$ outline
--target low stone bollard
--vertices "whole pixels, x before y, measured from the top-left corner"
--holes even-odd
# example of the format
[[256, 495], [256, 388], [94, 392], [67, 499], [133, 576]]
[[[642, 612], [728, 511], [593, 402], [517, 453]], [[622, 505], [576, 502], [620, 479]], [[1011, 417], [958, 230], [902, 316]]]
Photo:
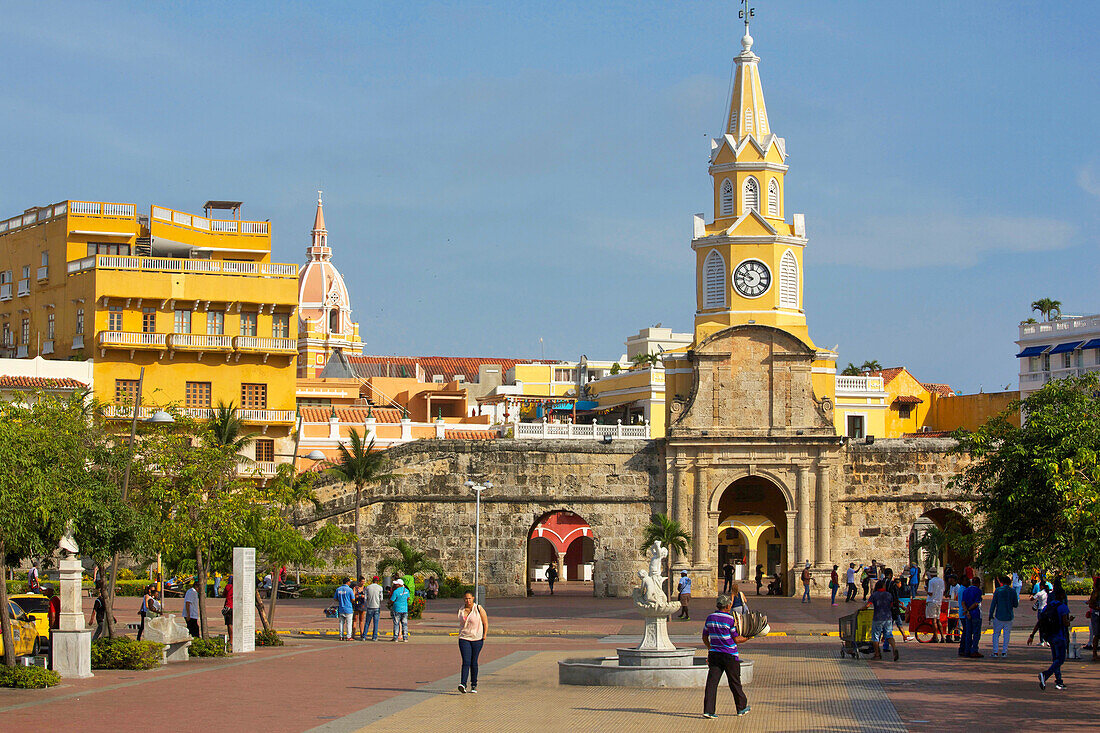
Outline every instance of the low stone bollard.
[[144, 636], [146, 640], [164, 644], [163, 659], [164, 664], [187, 661], [189, 657], [189, 649], [192, 639], [186, 627], [176, 623], [174, 613], [146, 620]]

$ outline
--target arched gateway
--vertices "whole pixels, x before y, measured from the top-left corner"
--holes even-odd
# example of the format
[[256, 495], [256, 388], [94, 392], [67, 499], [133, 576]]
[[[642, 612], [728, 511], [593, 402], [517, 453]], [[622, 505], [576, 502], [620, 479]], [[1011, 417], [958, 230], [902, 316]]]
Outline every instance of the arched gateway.
[[[545, 581], [546, 570], [552, 564], [558, 567], [560, 581], [573, 581], [591, 584], [593, 577], [593, 567], [595, 550], [594, 533], [590, 525], [580, 516], [570, 511], [560, 510], [546, 513], [535, 522], [528, 535], [527, 548], [527, 586], [530, 591], [532, 584]], [[585, 586], [585, 592], [593, 592], [590, 587]]]

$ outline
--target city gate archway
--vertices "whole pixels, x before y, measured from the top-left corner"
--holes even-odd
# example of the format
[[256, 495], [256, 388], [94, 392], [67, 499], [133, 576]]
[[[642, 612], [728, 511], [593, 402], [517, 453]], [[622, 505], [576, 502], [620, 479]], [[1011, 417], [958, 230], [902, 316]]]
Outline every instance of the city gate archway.
[[557, 566], [559, 573], [559, 581], [580, 582], [591, 588], [595, 546], [595, 536], [590, 524], [579, 515], [566, 509], [545, 513], [533, 525], [528, 535], [527, 546], [527, 585], [529, 594], [534, 583], [545, 582], [546, 569], [552, 564]]
[[[747, 580], [755, 579], [757, 565], [762, 565], [766, 584], [776, 573], [782, 579], [786, 579], [789, 566], [787, 554], [787, 503], [781, 489], [769, 479], [761, 476], [747, 476], [733, 482], [723, 491], [718, 504], [719, 521], [718, 528], [718, 563], [719, 571], [726, 558], [742, 561], [743, 570], [735, 576]], [[790, 593], [783, 580], [783, 593]], [[730, 536], [736, 532], [736, 539]]]
[[[965, 567], [973, 561], [972, 553], [953, 547], [950, 542], [951, 538], [971, 534], [973, 529], [969, 522], [958, 512], [947, 508], [936, 508], [925, 512], [914, 522], [908, 538], [909, 562], [916, 563], [923, 569], [930, 567], [943, 568], [950, 565], [960, 575]], [[937, 538], [935, 542], [924, 542], [925, 547], [921, 547], [923, 539], [930, 536]], [[934, 552], [927, 544], [938, 544], [940, 549]]]

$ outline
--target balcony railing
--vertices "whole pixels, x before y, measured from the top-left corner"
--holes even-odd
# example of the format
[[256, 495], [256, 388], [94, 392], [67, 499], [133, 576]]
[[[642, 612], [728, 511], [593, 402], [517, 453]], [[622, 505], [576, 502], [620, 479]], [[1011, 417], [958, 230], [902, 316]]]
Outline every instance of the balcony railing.
[[1046, 322], [1031, 324], [1021, 324], [1019, 332], [1021, 337], [1050, 335], [1054, 336], [1067, 335], [1071, 333], [1085, 331], [1100, 331], [1100, 316], [1089, 316], [1087, 317], [1066, 317]]
[[835, 378], [835, 388], [837, 392], [841, 391], [862, 392], [879, 392], [884, 391], [884, 384], [882, 376], [853, 376], [837, 375]]
[[101, 331], [98, 335], [98, 342], [101, 347], [114, 346], [120, 346], [132, 349], [152, 349], [161, 350], [166, 348], [166, 334], [154, 333], [111, 331]]
[[233, 339], [234, 348], [238, 351], [244, 352], [267, 353], [297, 353], [297, 343], [296, 339], [277, 337], [256, 337], [238, 336]]
[[[294, 410], [244, 409], [237, 409], [234, 414], [243, 422], [255, 424], [294, 424], [296, 414]], [[133, 415], [133, 406], [127, 405], [106, 404], [104, 408], [104, 415], [109, 418], [116, 419], [131, 419]], [[185, 407], [175, 409], [178, 413], [197, 420], [211, 419], [215, 411], [213, 407]], [[138, 419], [148, 419], [161, 408], [150, 406], [143, 406], [138, 409]]]
[[615, 425], [588, 424], [560, 423], [550, 423], [544, 420], [540, 422], [530, 423], [516, 422], [512, 423], [514, 439], [575, 439], [602, 440], [609, 435], [613, 439], [650, 439], [650, 427], [648, 421], [641, 425], [622, 425], [621, 420]]
[[266, 477], [275, 476], [278, 463], [271, 461], [253, 461], [248, 463], [242, 462], [238, 462], [238, 475], [243, 476], [249, 476], [260, 475]]
[[233, 350], [233, 337], [224, 335], [188, 334], [173, 333], [167, 335], [167, 344], [170, 349], [175, 350], [227, 351]]
[[158, 206], [152, 206], [152, 216], [154, 220], [166, 222], [175, 225], [206, 232], [237, 234], [257, 234], [266, 235], [270, 233], [270, 224], [266, 221], [252, 221], [211, 219]]
[[67, 273], [72, 275], [94, 269], [105, 270], [131, 270], [135, 271], [257, 276], [262, 277], [295, 279], [299, 276], [297, 264], [275, 263], [237, 262], [220, 260], [106, 255], [94, 255], [67, 262]]
[[134, 219], [136, 214], [135, 204], [82, 201], [67, 201], [48, 206], [36, 208], [24, 213], [5, 220], [0, 220], [0, 234], [54, 219], [69, 214], [76, 216], [108, 217]]
[[294, 424], [297, 413], [293, 410], [248, 409], [242, 408], [236, 410], [236, 415], [242, 422], [262, 424], [279, 423]]

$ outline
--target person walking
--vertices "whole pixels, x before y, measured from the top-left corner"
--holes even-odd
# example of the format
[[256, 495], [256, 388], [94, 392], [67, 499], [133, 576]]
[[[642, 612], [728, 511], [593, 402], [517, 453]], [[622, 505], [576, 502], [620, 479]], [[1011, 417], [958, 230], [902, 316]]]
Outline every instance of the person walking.
[[214, 594], [215, 598], [220, 596], [220, 590], [222, 579], [222, 577], [219, 570], [215, 570], [213, 578]]
[[28, 573], [28, 584], [29, 592], [33, 594], [40, 594], [42, 591], [39, 579], [39, 571], [36, 564], [32, 563]]
[[379, 630], [379, 626], [381, 603], [383, 595], [383, 589], [379, 582], [380, 578], [373, 575], [371, 584], [366, 587], [364, 595], [366, 599], [364, 617], [365, 615], [365, 625], [364, 630], [361, 636], [361, 640], [365, 640], [365, 633], [366, 629], [373, 629], [372, 634], [371, 641], [377, 641]]
[[550, 595], [554, 595], [554, 585], [559, 576], [556, 565], [552, 564], [547, 569], [545, 573]]
[[334, 599], [336, 601], [339, 627], [339, 641], [344, 641], [350, 639], [352, 635], [354, 604], [354, 591], [352, 587], [352, 581], [350, 577], [344, 577], [342, 584], [335, 590]]
[[103, 602], [102, 597], [104, 590], [104, 584], [102, 579], [97, 578], [95, 582], [95, 598], [93, 605], [92, 613], [89, 619], [89, 625], [95, 624], [96, 628], [93, 634], [92, 640], [93, 642], [102, 636], [107, 631], [106, 616], [106, 608]]
[[1018, 602], [1021, 596], [1022, 590], [1023, 582], [1017, 572], [1013, 572], [1011, 578], [1011, 586], [1016, 593]]
[[816, 583], [812, 576], [810, 569], [811, 564], [809, 560], [807, 560], [801, 574], [801, 581], [804, 587], [804, 590], [801, 601], [803, 603], [810, 603], [810, 587], [811, 583], [817, 584]]
[[734, 575], [734, 567], [731, 561], [728, 558], [722, 568], [723, 586], [722, 593], [728, 594], [732, 587]]
[[230, 649], [232, 648], [233, 638], [233, 576], [228, 576], [225, 588], [225, 600], [222, 611], [223, 619], [227, 628], [227, 638]]
[[1100, 572], [1095, 572], [1092, 579], [1093, 585], [1092, 592], [1088, 600], [1088, 609], [1085, 616], [1090, 619], [1088, 643], [1085, 648], [1091, 649], [1093, 662], [1098, 661], [1098, 650], [1100, 650]]
[[972, 658], [980, 658], [984, 656], [978, 650], [982, 624], [981, 605], [983, 594], [981, 588], [981, 582], [979, 576], [973, 576], [960, 595], [960, 616], [964, 619], [962, 656]]
[[363, 640], [366, 605], [364, 578], [360, 576], [354, 585], [353, 606], [353, 613], [352, 638], [357, 638], [361, 641]]
[[834, 564], [831, 573], [829, 587], [831, 591], [831, 606], [837, 606], [836, 597], [839, 587], [839, 577], [838, 570], [839, 566]]
[[747, 600], [744, 595], [739, 589], [739, 584], [735, 583], [732, 586], [730, 595], [732, 611], [743, 614], [749, 611]]
[[755, 580], [756, 588], [756, 595], [761, 595], [761, 588], [763, 584], [764, 571], [764, 567], [762, 564], [758, 564], [756, 568]]
[[863, 594], [862, 601], [865, 602], [868, 600], [868, 595], [870, 587], [872, 568], [862, 565], [860, 575], [860, 583]]
[[201, 634], [199, 620], [199, 603], [198, 594], [199, 582], [197, 579], [192, 582], [191, 586], [186, 592], [184, 598], [184, 616], [185, 622], [190, 633], [193, 638], [199, 638]]
[[1007, 657], [1010, 633], [1012, 628], [1014, 616], [1014, 609], [1018, 607], [1018, 598], [1015, 590], [1011, 585], [1011, 580], [1006, 576], [1001, 576], [998, 581], [998, 586], [993, 593], [989, 609], [989, 618], [993, 629], [992, 636], [993, 657]]
[[690, 620], [690, 615], [689, 606], [691, 598], [691, 588], [692, 582], [686, 570], [682, 570], [680, 578], [677, 585], [678, 599], [681, 605], [681, 610], [678, 618], [682, 620]]
[[468, 591], [463, 596], [464, 606], [458, 611], [459, 646], [462, 663], [461, 670], [461, 680], [457, 690], [461, 693], [477, 693], [478, 677], [478, 658], [483, 646], [488, 628], [487, 614], [481, 606], [475, 603], [474, 594]]
[[1053, 596], [1044, 609], [1027, 641], [1029, 647], [1033, 642], [1036, 631], [1045, 636], [1050, 647], [1052, 656], [1052, 663], [1046, 671], [1039, 673], [1039, 687], [1045, 690], [1047, 680], [1054, 675], [1056, 682], [1055, 687], [1059, 690], [1067, 689], [1062, 677], [1061, 669], [1067, 654], [1070, 626], [1074, 617], [1070, 615], [1065, 592], [1057, 578], [1053, 588]]
[[736, 626], [736, 620], [730, 613], [732, 601], [728, 595], [720, 594], [716, 601], [716, 611], [707, 617], [701, 636], [703, 643], [707, 647], [708, 675], [704, 694], [703, 715], [707, 718], [716, 718], [717, 687], [724, 673], [727, 677], [727, 681], [735, 702], [737, 716], [746, 715], [751, 709], [741, 684], [740, 675], [740, 662], [737, 644], [749, 640], [740, 634]]
[[938, 576], [938, 571], [934, 567], [928, 571], [927, 590], [927, 595], [925, 607], [925, 618], [933, 625], [933, 642], [942, 643], [946, 641], [943, 626], [941, 622], [941, 612], [945, 589], [944, 580]]
[[847, 591], [845, 601], [846, 603], [856, 600], [858, 589], [856, 583], [857, 574], [864, 572], [864, 566], [861, 565], [857, 571], [855, 562], [851, 562], [846, 572]]
[[917, 563], [912, 563], [909, 568], [909, 576], [908, 580], [909, 586], [909, 598], [915, 598], [919, 589], [920, 573], [919, 567]]
[[872, 625], [872, 643], [874, 651], [873, 659], [882, 660], [882, 653], [884, 645], [888, 642], [893, 654], [893, 661], [899, 661], [899, 652], [893, 637], [892, 629], [893, 621], [894, 596], [886, 588], [885, 580], [876, 582], [875, 588], [864, 608], [873, 608]]
[[405, 588], [403, 579], [398, 578], [393, 581], [393, 589], [391, 597], [393, 620], [393, 642], [408, 642], [408, 613], [409, 591]]
[[[1036, 612], [1036, 619], [1039, 619], [1050, 598], [1050, 594], [1047, 588], [1047, 582], [1040, 580], [1034, 584], [1032, 591], [1032, 610]], [[1040, 642], [1045, 646], [1047, 642], [1043, 635], [1042, 630], [1040, 630]]]
[[139, 610], [139, 626], [136, 640], [141, 642], [143, 635], [146, 623], [148, 617], [158, 615], [160, 610], [160, 605], [156, 597], [156, 585], [150, 584], [144, 588], [143, 597]]
[[958, 581], [957, 575], [948, 575], [946, 579], [946, 584], [948, 588], [948, 629], [947, 627], [948, 636], [954, 641], [956, 636], [961, 635], [962, 618], [959, 612], [959, 597], [964, 587]]
[[894, 627], [902, 634], [904, 642], [909, 642], [910, 638], [903, 622], [903, 618], [907, 612], [911, 599], [908, 595], [909, 589], [907, 582], [907, 576], [900, 576], [891, 580], [885, 580], [886, 588], [891, 594], [893, 599], [892, 612], [892, 619]]

